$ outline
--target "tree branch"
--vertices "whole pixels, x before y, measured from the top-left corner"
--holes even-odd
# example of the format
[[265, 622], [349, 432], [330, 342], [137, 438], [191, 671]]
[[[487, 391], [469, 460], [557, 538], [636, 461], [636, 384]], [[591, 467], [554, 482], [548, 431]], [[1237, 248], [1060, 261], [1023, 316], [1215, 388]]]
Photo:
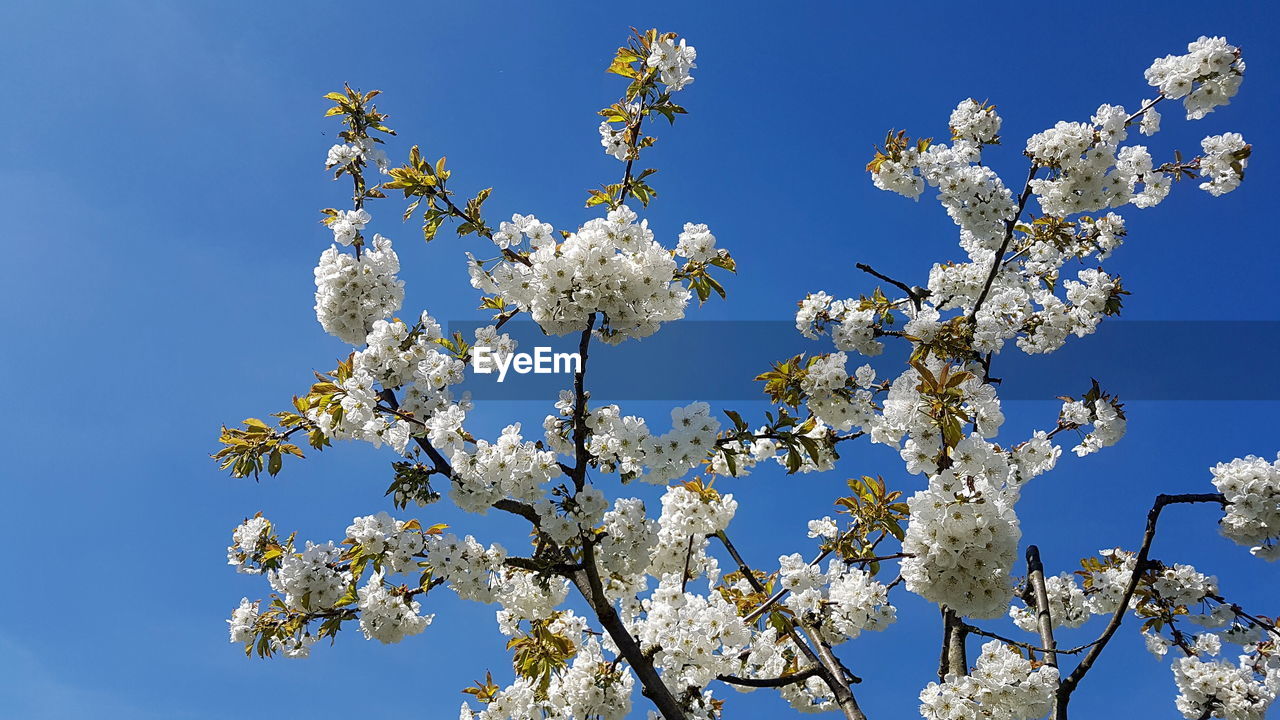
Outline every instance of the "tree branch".
[[577, 492], [581, 493], [585, 485], [585, 479], [589, 457], [586, 447], [587, 432], [586, 419], [587, 405], [586, 407], [585, 375], [587, 367], [589, 344], [596, 320], [596, 312], [589, 315], [586, 328], [582, 331], [579, 344], [579, 361], [577, 371], [574, 375], [573, 437], [575, 453], [575, 462], [574, 471], [571, 476]]
[[[457, 477], [450, 463], [430, 442], [426, 437], [414, 435], [413, 440], [428, 456], [431, 460], [436, 472], [444, 475], [452, 481], [457, 481]], [[523, 517], [536, 527], [540, 525], [540, 518], [535, 509], [528, 504], [509, 498], [503, 498], [494, 503], [493, 508]], [[380, 399], [389, 406], [388, 410], [394, 413], [399, 413], [399, 404], [394, 392], [389, 389], [383, 389], [379, 394]]]
[[[813, 650], [793, 627], [789, 629], [788, 634], [792, 641], [811, 662], [818, 666], [816, 670], [827, 685], [848, 720], [866, 720], [866, 716], [861, 710], [848, 684], [841, 679], [847, 671], [815, 630], [804, 626], [798, 618], [795, 623], [800, 625], [813, 637], [817, 650], [816, 658]], [[725, 547], [750, 585], [758, 592], [764, 593], [765, 589], [741, 555], [722, 530], [715, 534]], [[766, 603], [755, 610], [744, 622], [751, 623], [770, 603]]]
[[758, 679], [754, 678], [747, 678], [730, 675], [718, 675], [716, 679], [726, 683], [747, 687], [762, 688], [779, 688], [803, 682], [820, 673], [820, 668], [816, 666], [810, 666], [795, 673], [773, 678]]
[[1226, 505], [1225, 496], [1220, 493], [1199, 493], [1201, 494], [1158, 495], [1148, 515], [1143, 540], [1135, 560], [1134, 570], [1119, 604], [1102, 634], [1073, 671], [1061, 682], [1057, 695], [1057, 720], [1066, 720], [1069, 701], [1072, 694], [1092, 667], [1101, 653], [1122, 623], [1148, 563], [1150, 549], [1156, 533], [1157, 525], [1162, 510], [1168, 505], [1212, 502]]
[[640, 681], [642, 694], [653, 702], [665, 720], [686, 720], [685, 712], [657, 672], [650, 657], [644, 653], [636, 640], [630, 633], [604, 592], [595, 558], [593, 541], [584, 538], [583, 547], [583, 570], [573, 573], [570, 578], [595, 613], [598, 620], [618, 648], [620, 653], [631, 666]]
[[944, 678], [948, 675], [968, 675], [968, 669], [966, 641], [968, 632], [967, 628], [961, 617], [950, 608], [943, 606], [942, 611], [944, 624], [944, 642], [939, 672], [940, 677]]
[[927, 289], [919, 288], [913, 288], [902, 282], [880, 273], [870, 266], [864, 263], [859, 262], [854, 264], [856, 268], [877, 278], [889, 283], [906, 293], [910, 301], [917, 310], [921, 309], [922, 300], [930, 294]]
[[[787, 588], [783, 588], [767, 599], [759, 606], [743, 618], [747, 622], [753, 621], [767, 611], [770, 607], [783, 598], [790, 592]], [[845, 562], [849, 564], [862, 564], [916, 556], [911, 553], [895, 553], [888, 555], [854, 559]], [[839, 540], [819, 553], [808, 565], [814, 565], [819, 563], [832, 553]], [[856, 529], [851, 529], [845, 536], [852, 534]]]
[[1035, 177], [1039, 167], [1033, 163], [1029, 170], [1027, 179], [1023, 189], [1018, 198], [1017, 209], [1014, 219], [1006, 221], [1006, 231], [1001, 245], [994, 256], [992, 264], [982, 290], [969, 316], [969, 320], [973, 321], [982, 305], [988, 295], [1001, 267], [1002, 261], [1012, 239], [1015, 228], [1024, 210], [1031, 193], [1031, 182]]
[[1056, 645], [1053, 635], [1053, 625], [1045, 581], [1043, 566], [1037, 545], [1030, 545], [1026, 552], [1026, 560], [1028, 568], [1028, 581], [1033, 589], [1036, 606], [1038, 626], [1042, 646], [1044, 650], [1044, 663], [1057, 668]]
[[968, 623], [964, 623], [964, 629], [971, 634], [998, 640], [1007, 644], [1025, 649], [1030, 651], [1057, 655], [1078, 654], [1098, 644], [1096, 640], [1087, 644], [1065, 650], [1061, 649], [1050, 649], [1016, 640], [1003, 635], [986, 630]]

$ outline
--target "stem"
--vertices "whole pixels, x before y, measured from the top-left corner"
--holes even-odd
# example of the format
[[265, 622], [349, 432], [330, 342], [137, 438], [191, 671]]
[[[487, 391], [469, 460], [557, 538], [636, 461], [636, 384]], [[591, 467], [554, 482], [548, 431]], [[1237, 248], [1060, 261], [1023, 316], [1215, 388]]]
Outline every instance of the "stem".
[[1094, 646], [1097, 641], [1069, 649], [1050, 649], [1016, 640], [1000, 634], [992, 632], [970, 624], [964, 623], [964, 629], [970, 634], [995, 639], [1007, 644], [1035, 652], [1050, 653], [1055, 655], [1078, 654]]
[[645, 106], [642, 98], [641, 106], [637, 112], [637, 118], [635, 122], [628, 126], [631, 148], [625, 165], [623, 182], [619, 195], [619, 204], [625, 201], [631, 190], [634, 161], [638, 158], [639, 148], [640, 130], [643, 122]]
[[[414, 435], [412, 440], [428, 455], [436, 472], [444, 475], [452, 481], [457, 481], [457, 477], [450, 463], [430, 442], [426, 437]], [[493, 503], [493, 508], [523, 517], [536, 527], [540, 525], [540, 518], [535, 509], [528, 504], [509, 498], [503, 498]], [[398, 413], [399, 404], [394, 392], [388, 389], [384, 389], [379, 394], [380, 399], [386, 404], [391, 412]]]
[[[1045, 664], [1056, 668], [1058, 664], [1055, 640], [1053, 634], [1053, 623], [1045, 581], [1043, 565], [1037, 545], [1030, 545], [1026, 552], [1026, 560], [1028, 568], [1028, 582], [1033, 590], [1036, 607], [1036, 614], [1043, 652], [1042, 659]], [[1056, 704], [1050, 714], [1050, 720], [1059, 720], [1059, 709]]]
[[905, 292], [916, 310], [920, 310], [923, 297], [927, 295], [929, 291], [924, 291], [924, 295], [902, 282], [880, 273], [870, 266], [864, 263], [855, 263], [856, 268], [875, 277], [891, 284]]
[[803, 682], [813, 676], [820, 674], [820, 668], [816, 666], [810, 666], [795, 673], [775, 678], [760, 679], [739, 677], [730, 675], [718, 675], [716, 679], [729, 684], [758, 688], [775, 688], [782, 687]]

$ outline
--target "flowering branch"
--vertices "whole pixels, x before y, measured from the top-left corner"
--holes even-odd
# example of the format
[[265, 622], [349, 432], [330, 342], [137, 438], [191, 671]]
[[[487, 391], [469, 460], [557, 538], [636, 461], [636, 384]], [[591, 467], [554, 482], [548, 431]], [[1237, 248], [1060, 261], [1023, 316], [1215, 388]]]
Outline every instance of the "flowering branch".
[[1158, 521], [1164, 507], [1175, 504], [1212, 503], [1226, 505], [1225, 496], [1219, 492], [1175, 495], [1162, 494], [1158, 495], [1148, 515], [1143, 539], [1135, 560], [1134, 568], [1117, 607], [1103, 632], [1072, 672], [1062, 680], [1056, 695], [1056, 703], [1058, 720], [1066, 720], [1068, 706], [1071, 696], [1120, 626], [1129, 608], [1129, 603], [1137, 589], [1147, 568], [1150, 549], [1155, 537]]
[[1013, 218], [1005, 221], [1006, 228], [1003, 239], [993, 258], [991, 266], [981, 290], [968, 317], [969, 321], [973, 322], [987, 297], [1000, 270], [1002, 260], [1012, 240], [1014, 231], [1032, 193], [1032, 183], [1040, 167], [1033, 162], [1028, 171], [1027, 179], [1016, 203], [1016, 212]]
[[[792, 623], [788, 621], [786, 634], [811, 664], [811, 668], [827, 685], [849, 720], [865, 719], [854, 698], [848, 683], [841, 679], [849, 675], [855, 683], [861, 681], [847, 671], [822, 642], [819, 634], [806, 627], [809, 635], [817, 640], [820, 647], [817, 654]], [[756, 592], [763, 593], [767, 591], [723, 530], [716, 533], [717, 537], [729, 553], [738, 567], [739, 571]], [[765, 603], [743, 619], [747, 622], [752, 622], [762, 614], [769, 603]], [[770, 600], [776, 603], [776, 598]]]

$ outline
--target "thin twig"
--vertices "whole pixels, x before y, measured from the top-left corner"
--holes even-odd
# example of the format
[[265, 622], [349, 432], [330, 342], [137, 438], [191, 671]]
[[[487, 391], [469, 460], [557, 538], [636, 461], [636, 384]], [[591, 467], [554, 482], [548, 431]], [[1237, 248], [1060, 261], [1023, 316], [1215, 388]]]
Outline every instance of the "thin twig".
[[900, 281], [885, 275], [877, 271], [869, 265], [864, 263], [855, 263], [856, 268], [886, 282], [887, 282], [905, 292], [916, 310], [920, 310], [922, 305], [923, 298], [928, 296], [929, 290], [913, 288]]
[[762, 688], [776, 688], [801, 683], [818, 674], [820, 669], [818, 666], [810, 666], [797, 672], [779, 677], [759, 679], [755, 678], [747, 678], [731, 675], [718, 675], [716, 679], [726, 683], [747, 687]]

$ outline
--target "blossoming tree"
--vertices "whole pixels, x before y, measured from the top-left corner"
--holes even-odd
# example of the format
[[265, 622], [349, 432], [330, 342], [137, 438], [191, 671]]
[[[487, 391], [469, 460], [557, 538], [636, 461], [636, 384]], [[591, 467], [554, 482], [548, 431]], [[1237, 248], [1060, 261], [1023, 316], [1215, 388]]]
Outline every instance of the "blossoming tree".
[[[253, 418], [223, 431], [217, 459], [237, 477], [280, 472], [285, 458], [347, 439], [387, 446], [396, 457], [389, 493], [399, 510], [447, 498], [465, 511], [511, 513], [529, 523], [529, 546], [512, 550], [383, 512], [355, 518], [339, 541], [299, 543], [259, 514], [236, 526], [228, 556], [238, 572], [266, 574], [272, 593], [267, 601], [243, 600], [230, 619], [230, 637], [250, 654], [306, 657], [315, 641], [355, 624], [366, 638], [393, 644], [427, 629], [432, 595], [447, 589], [466, 599], [497, 604], [497, 624], [514, 656], [511, 682], [482, 681], [468, 690], [462, 718], [624, 718], [637, 688], [664, 719], [719, 717], [723, 689], [776, 691], [797, 710], [865, 718], [837, 647], [894, 623], [893, 593], [913, 592], [938, 606], [944, 629], [938, 680], [921, 691], [924, 718], [1066, 718], [1074, 693], [1131, 614], [1156, 656], [1171, 654], [1178, 709], [1187, 718], [1262, 718], [1280, 687], [1279, 632], [1272, 621], [1224, 598], [1214, 577], [1152, 556], [1159, 519], [1172, 505], [1205, 504], [1220, 510], [1221, 532], [1268, 561], [1280, 556], [1280, 463], [1248, 456], [1209, 469], [1215, 493], [1156, 496], [1137, 546], [1102, 550], [1073, 573], [1046, 574], [1034, 545], [1025, 546], [1025, 576], [1015, 577], [1021, 533], [1016, 507], [1023, 484], [1055, 468], [1063, 438], [1075, 436], [1074, 455], [1087, 456], [1117, 442], [1126, 431], [1123, 405], [1096, 382], [1030, 437], [996, 440], [1004, 420], [992, 368], [1000, 352], [1051, 353], [1120, 312], [1125, 289], [1102, 265], [1126, 237], [1119, 206], [1154, 207], [1187, 177], [1214, 196], [1232, 191], [1243, 178], [1251, 148], [1234, 132], [1206, 137], [1198, 156], [1159, 161], [1129, 134], [1155, 135], [1162, 123], [1157, 108], [1181, 100], [1188, 119], [1201, 119], [1235, 95], [1246, 65], [1224, 38], [1199, 38], [1184, 54], [1156, 60], [1145, 75], [1155, 94], [1132, 111], [1104, 104], [1088, 122], [1063, 122], [1026, 140], [1027, 180], [1017, 192], [981, 160], [1002, 127], [994, 106], [965, 99], [949, 117], [949, 144], [890, 132], [867, 167], [875, 186], [918, 200], [929, 186], [958, 228], [964, 261], [934, 264], [923, 288], [857, 266], [884, 284], [855, 299], [812, 293], [799, 304], [796, 326], [806, 337], [830, 336], [836, 352], [782, 359], [758, 378], [775, 407], [761, 423], [699, 403], [674, 409], [664, 434], [614, 405], [591, 403], [587, 362], [592, 341], [621, 344], [683, 317], [692, 299], [726, 295], [721, 282], [735, 263], [705, 225], [686, 224], [673, 249], [663, 246], [629, 203], [645, 208], [656, 193], [638, 162], [654, 141], [650, 121], [686, 113], [673, 99], [693, 81], [696, 52], [675, 34], [636, 33], [607, 68], [629, 81], [623, 99], [601, 111], [600, 144], [623, 164], [621, 180], [590, 192], [586, 205], [605, 214], [562, 232], [528, 214], [491, 226], [483, 214], [489, 189], [460, 201], [447, 165], [412, 148], [406, 165], [393, 168], [381, 146], [392, 131], [368, 94], [349, 89], [327, 96], [344, 128], [326, 166], [353, 184], [352, 207], [322, 211], [334, 240], [315, 269], [317, 319], [325, 330], [357, 348], [269, 424]], [[751, 566], [730, 540], [736, 499], [717, 490], [771, 460], [790, 473], [836, 473], [841, 444], [864, 440], [898, 449], [910, 479], [854, 478], [836, 513], [808, 523], [813, 546], [764, 566]], [[549, 334], [577, 337], [581, 364], [533, 440], [512, 424], [493, 442], [466, 431], [471, 398], [455, 391], [478, 346], [515, 351], [503, 325], [525, 315]], [[420, 212], [427, 241], [448, 222], [489, 251], [467, 256], [467, 270], [494, 322], [471, 337], [445, 334], [428, 312], [402, 321], [403, 285], [391, 240], [373, 233], [367, 203], [398, 191]], [[909, 361], [896, 377], [880, 379], [868, 364], [850, 370], [850, 353], [877, 356], [888, 341], [909, 344]], [[1096, 640], [1075, 649], [1057, 647], [1054, 631], [1093, 622], [1100, 628]], [[666, 485], [659, 509], [624, 495], [620, 479]], [[1005, 637], [977, 623], [1007, 614], [1025, 637]]]

